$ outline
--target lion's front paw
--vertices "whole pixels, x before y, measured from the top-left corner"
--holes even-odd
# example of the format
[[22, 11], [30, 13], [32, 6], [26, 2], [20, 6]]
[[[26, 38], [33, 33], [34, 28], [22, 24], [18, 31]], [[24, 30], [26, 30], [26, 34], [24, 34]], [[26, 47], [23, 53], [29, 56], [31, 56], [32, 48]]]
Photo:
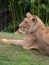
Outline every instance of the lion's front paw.
[[0, 40], [4, 43], [8, 43], [9, 45], [9, 41], [6, 39], [2, 39]]

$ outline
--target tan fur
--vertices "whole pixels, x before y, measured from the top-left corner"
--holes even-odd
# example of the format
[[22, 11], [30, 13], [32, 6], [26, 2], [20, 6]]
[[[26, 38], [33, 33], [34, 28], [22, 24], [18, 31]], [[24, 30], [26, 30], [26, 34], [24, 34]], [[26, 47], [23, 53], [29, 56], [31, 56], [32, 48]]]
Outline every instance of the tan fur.
[[[32, 15], [28, 12], [26, 15], [27, 18], [23, 18], [25, 19], [19, 24], [19, 29], [14, 33], [25, 34], [27, 33], [28, 35], [28, 32], [26, 32], [29, 28], [32, 22], [30, 24], [30, 21], [29, 21], [32, 17]], [[49, 27], [45, 27], [47, 28], [47, 32], [49, 32]], [[37, 19], [38, 19], [38, 18], [37, 17]], [[40, 20], [39, 19], [39, 21], [40, 21]], [[27, 23], [26, 24], [26, 22], [27, 22]], [[29, 23], [28, 24], [28, 22], [29, 22]], [[24, 25], [23, 26], [23, 24], [24, 24]]]
[[49, 27], [47, 27], [47, 32], [49, 32]]
[[[33, 48], [37, 49], [41, 52], [47, 55], [49, 55], [49, 32], [47, 32], [47, 28], [46, 27], [42, 21], [41, 19], [34, 15], [32, 15], [29, 13], [31, 17], [28, 17], [28, 13], [27, 12], [26, 17], [23, 21], [25, 20], [25, 23], [28, 23], [29, 27], [28, 26], [28, 30], [26, 30], [27, 35], [28, 34], [27, 38], [26, 38], [23, 40], [12, 40], [2, 39], [1, 41], [5, 43], [9, 43], [7, 44], [11, 43], [10, 44], [22, 46], [24, 49], [33, 49]], [[20, 24], [19, 27], [24, 26], [24, 22]], [[29, 24], [30, 22], [30, 26]]]

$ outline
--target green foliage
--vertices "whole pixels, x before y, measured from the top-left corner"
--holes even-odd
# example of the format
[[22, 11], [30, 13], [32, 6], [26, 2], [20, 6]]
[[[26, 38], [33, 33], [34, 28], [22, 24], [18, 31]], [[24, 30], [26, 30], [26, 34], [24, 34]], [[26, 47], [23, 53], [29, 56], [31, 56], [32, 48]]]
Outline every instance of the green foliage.
[[8, 26], [6, 31], [13, 32], [13, 28], [12, 24], [8, 24], [10, 25]]
[[[12, 20], [10, 21], [10, 25], [9, 24], [7, 28], [8, 28], [8, 31], [9, 31], [9, 29], [12, 31], [12, 30], [15, 31], [18, 27], [19, 24], [21, 23], [27, 12], [30, 12], [31, 14], [36, 15], [39, 17], [44, 21], [44, 23], [47, 23], [49, 26], [48, 21], [49, 21], [49, 0], [6, 0], [4, 1], [4, 0], [0, 0], [0, 4], [1, 4], [0, 9], [3, 9], [4, 10], [6, 8], [10, 13], [9, 13], [9, 16], [11, 16], [11, 18]], [[6, 16], [6, 15], [4, 15], [4, 21], [5, 21], [5, 25], [7, 25], [8, 23], [6, 23], [6, 20], [7, 20], [8, 15]], [[6, 18], [6, 20], [5, 19]], [[7, 4], [6, 3], [7, 3]], [[5, 4], [6, 4], [6, 5]], [[5, 5], [5, 6], [4, 5]], [[12, 24], [12, 25], [11, 25]]]

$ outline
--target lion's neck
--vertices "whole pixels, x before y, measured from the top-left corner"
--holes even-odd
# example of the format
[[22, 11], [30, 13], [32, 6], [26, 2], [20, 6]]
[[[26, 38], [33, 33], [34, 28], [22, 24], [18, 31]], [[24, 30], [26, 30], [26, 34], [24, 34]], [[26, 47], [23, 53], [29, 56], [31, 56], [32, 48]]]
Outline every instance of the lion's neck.
[[44, 36], [47, 32], [47, 30], [45, 26], [42, 26], [38, 28], [34, 34], [38, 37], [36, 38], [40, 37], [44, 37]]

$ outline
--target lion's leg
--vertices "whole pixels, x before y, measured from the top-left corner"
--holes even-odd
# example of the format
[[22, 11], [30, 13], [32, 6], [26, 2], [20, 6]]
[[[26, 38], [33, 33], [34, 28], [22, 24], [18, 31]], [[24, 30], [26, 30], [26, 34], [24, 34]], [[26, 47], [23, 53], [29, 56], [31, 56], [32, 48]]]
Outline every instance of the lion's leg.
[[33, 45], [29, 47], [22, 47], [25, 49], [38, 49], [38, 46], [37, 45]]
[[13, 40], [1, 39], [2, 42], [8, 44], [19, 45], [21, 45], [23, 40]]
[[6, 44], [11, 44], [11, 41], [6, 39], [1, 39], [2, 42]]

